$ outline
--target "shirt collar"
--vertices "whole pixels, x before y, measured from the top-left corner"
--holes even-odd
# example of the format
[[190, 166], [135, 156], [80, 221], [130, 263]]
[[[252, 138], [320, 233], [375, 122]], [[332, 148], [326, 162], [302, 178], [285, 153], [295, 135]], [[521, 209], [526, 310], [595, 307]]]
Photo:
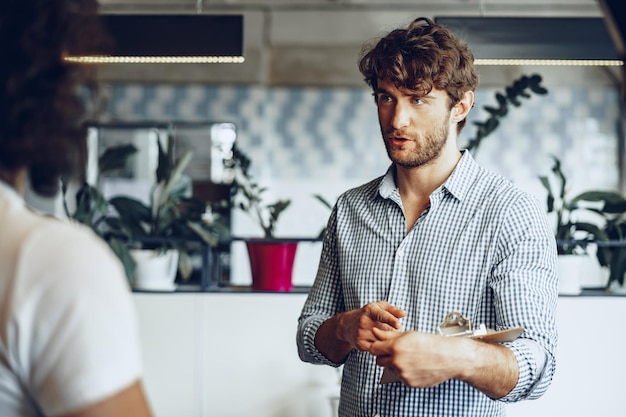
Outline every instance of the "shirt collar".
[[394, 177], [395, 170], [395, 166], [392, 164], [388, 169], [385, 175], [383, 176], [379, 186], [378, 191], [381, 197], [386, 198], [390, 198], [393, 193], [396, 192], [397, 188]]
[[[470, 190], [479, 171], [479, 167], [470, 153], [466, 150], [462, 150], [462, 156], [451, 174], [438, 190], [442, 188], [446, 190], [458, 200], [463, 200]], [[382, 178], [378, 190], [378, 194], [383, 198], [390, 198], [393, 193], [396, 192], [397, 188], [394, 177], [395, 167], [393, 163], [388, 169], [386, 173]]]
[[444, 188], [457, 199], [462, 201], [471, 189], [479, 172], [480, 168], [469, 151], [463, 149], [461, 158], [451, 174], [442, 186]]

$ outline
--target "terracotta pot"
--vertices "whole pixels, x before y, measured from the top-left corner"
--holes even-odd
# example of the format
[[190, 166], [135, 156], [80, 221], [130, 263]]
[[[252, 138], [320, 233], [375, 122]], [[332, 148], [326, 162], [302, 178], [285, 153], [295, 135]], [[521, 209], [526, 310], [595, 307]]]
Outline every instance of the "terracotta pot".
[[293, 287], [292, 280], [293, 266], [298, 242], [290, 241], [282, 242], [274, 240], [265, 241], [261, 240], [255, 241], [246, 241], [250, 262], [252, 278], [252, 287], [254, 290], [267, 291], [291, 291]]

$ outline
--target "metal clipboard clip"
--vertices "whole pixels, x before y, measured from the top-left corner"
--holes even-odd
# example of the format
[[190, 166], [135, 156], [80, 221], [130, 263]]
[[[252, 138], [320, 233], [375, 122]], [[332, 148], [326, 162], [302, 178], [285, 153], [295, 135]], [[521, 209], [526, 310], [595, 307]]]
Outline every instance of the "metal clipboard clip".
[[465, 318], [460, 312], [450, 312], [445, 317], [438, 327], [439, 334], [446, 337], [467, 337], [488, 342], [496, 343], [509, 342], [514, 340], [522, 334], [524, 327], [516, 327], [498, 331], [486, 328], [485, 324], [481, 323], [476, 329], [470, 320]]

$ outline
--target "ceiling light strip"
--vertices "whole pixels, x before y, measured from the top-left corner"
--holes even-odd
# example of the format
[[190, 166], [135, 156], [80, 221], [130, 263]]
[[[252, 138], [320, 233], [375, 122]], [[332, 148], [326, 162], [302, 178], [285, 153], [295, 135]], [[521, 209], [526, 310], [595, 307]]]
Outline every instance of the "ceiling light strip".
[[619, 60], [574, 60], [552, 59], [475, 59], [475, 65], [486, 66], [623, 66], [625, 61]]
[[68, 56], [63, 59], [68, 62], [84, 64], [174, 64], [239, 64], [245, 61], [244, 56]]

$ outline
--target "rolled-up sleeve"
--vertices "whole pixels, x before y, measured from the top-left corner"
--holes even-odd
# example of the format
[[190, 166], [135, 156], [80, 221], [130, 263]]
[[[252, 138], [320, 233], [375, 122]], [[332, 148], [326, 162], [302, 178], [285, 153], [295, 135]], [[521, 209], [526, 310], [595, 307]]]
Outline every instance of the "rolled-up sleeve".
[[322, 252], [315, 281], [310, 290], [298, 321], [297, 341], [298, 353], [302, 361], [318, 364], [324, 364], [336, 367], [342, 365], [328, 360], [316, 347], [314, 341], [316, 333], [323, 322], [344, 310], [344, 306], [341, 288], [338, 254], [336, 240], [336, 223], [337, 216], [336, 205], [330, 216], [324, 236]]
[[518, 340], [504, 344], [515, 354], [519, 368], [518, 382], [512, 391], [499, 401], [514, 402], [526, 399], [537, 399], [543, 395], [551, 383], [556, 367], [555, 353], [558, 337], [555, 319], [556, 306], [558, 295], [558, 284], [556, 270], [557, 261], [556, 242], [544, 214], [532, 198], [526, 195], [520, 199], [503, 221], [497, 249], [501, 255], [499, 261], [495, 267], [491, 283], [494, 296], [494, 304], [499, 328], [523, 327], [524, 331]]

